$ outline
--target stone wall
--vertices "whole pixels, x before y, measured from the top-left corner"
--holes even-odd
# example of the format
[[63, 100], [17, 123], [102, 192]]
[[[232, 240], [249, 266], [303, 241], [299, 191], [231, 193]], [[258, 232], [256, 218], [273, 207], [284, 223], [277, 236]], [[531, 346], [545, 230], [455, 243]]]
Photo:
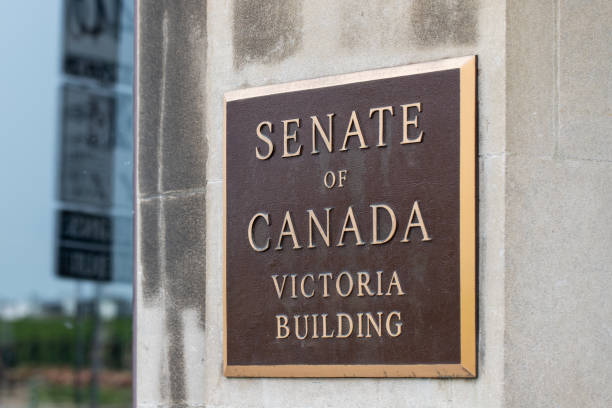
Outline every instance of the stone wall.
[[[610, 66], [612, 6], [609, 2], [549, 1], [506, 2], [499, 0], [376, 1], [220, 0], [140, 0], [137, 7], [136, 172], [137, 239], [136, 294], [136, 406], [141, 407], [311, 407], [315, 406], [394, 407], [609, 406], [611, 395], [612, 338], [610, 289], [612, 252], [611, 211], [605, 198], [612, 198], [612, 149], [605, 142], [611, 125]], [[479, 374], [477, 379], [229, 379], [222, 376], [222, 256], [223, 94], [230, 90], [474, 54], [478, 55], [479, 147]]]
[[508, 407], [534, 406], [543, 407], [606, 407], [612, 404], [612, 296], [612, 188], [612, 68], [612, 31], [608, 28], [612, 17], [612, 3], [603, 0], [588, 2], [562, 0], [548, 2], [530, 1], [509, 4], [507, 15], [506, 150], [505, 338], [504, 343], [505, 400]]

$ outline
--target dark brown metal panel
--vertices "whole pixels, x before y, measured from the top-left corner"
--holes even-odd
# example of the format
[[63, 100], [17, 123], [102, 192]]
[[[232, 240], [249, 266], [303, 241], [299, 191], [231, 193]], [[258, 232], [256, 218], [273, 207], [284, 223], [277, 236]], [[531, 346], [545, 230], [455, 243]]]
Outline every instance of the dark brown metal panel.
[[[226, 365], [371, 365], [461, 364], [459, 240], [460, 69], [447, 70], [233, 100], [226, 103]], [[373, 245], [372, 204], [390, 206], [398, 220], [394, 238], [385, 244]], [[321, 138], [317, 137], [318, 154], [312, 154], [312, 116], [316, 116], [328, 133], [328, 113], [333, 113], [333, 152], [328, 152]], [[283, 120], [301, 118], [296, 141], [289, 142], [291, 151], [302, 145], [301, 155], [283, 158]], [[421, 102], [421, 113], [415, 107], [408, 110], [411, 120], [418, 112], [418, 129], [409, 125], [409, 136], [412, 140], [424, 131], [422, 143], [401, 144], [403, 128], [402, 105]], [[313, 210], [325, 228], [326, 208], [330, 208], [330, 244], [328, 248], [315, 227], [313, 232], [315, 248], [309, 248], [309, 210]], [[416, 200], [431, 241], [424, 241], [420, 227], [411, 228], [408, 243], [402, 241]], [[345, 151], [341, 151], [353, 109], [357, 115], [368, 149], [361, 149], [358, 137], [350, 137]], [[286, 211], [290, 212], [300, 249], [294, 249], [292, 236], [283, 237], [281, 250], [276, 249]], [[346, 232], [343, 246], [337, 246], [350, 205], [364, 245], [357, 245], [356, 233]], [[273, 124], [262, 129], [274, 144], [274, 152], [268, 160], [258, 160], [255, 148], [265, 155], [268, 146], [257, 137], [256, 128], [263, 120]], [[392, 105], [394, 115], [385, 114], [385, 147], [379, 147], [379, 113], [370, 118], [370, 109]], [[337, 312], [351, 315], [354, 326], [351, 336], [338, 339]], [[261, 217], [254, 223], [253, 234], [256, 245], [264, 246], [270, 237], [270, 248], [259, 253], [253, 249], [248, 238], [249, 222], [256, 213], [268, 214], [269, 226]], [[352, 293], [344, 298], [336, 290], [338, 274], [347, 271], [355, 281]], [[326, 188], [323, 181], [325, 172], [346, 170], [346, 179], [341, 187]], [[393, 311], [401, 313], [401, 334], [394, 338], [385, 327], [386, 317]], [[358, 272], [368, 272], [375, 296], [358, 296]], [[374, 317], [383, 312], [381, 336], [371, 329], [372, 337], [365, 337], [368, 311]], [[277, 315], [287, 315], [290, 334], [287, 338], [277, 338]], [[379, 211], [378, 235], [385, 237], [392, 227], [386, 211]], [[304, 340], [296, 337], [294, 316], [299, 316], [300, 336], [304, 334], [304, 315], [308, 315], [308, 335]], [[305, 281], [308, 293], [315, 287], [315, 296], [304, 298], [299, 285], [306, 274], [314, 275]], [[385, 296], [395, 270], [404, 294], [399, 296], [396, 286]], [[279, 300], [272, 275], [278, 275], [278, 284], [286, 274], [284, 293]], [[335, 330], [336, 337], [323, 338], [322, 314], [327, 314], [327, 331]], [[324, 273], [332, 273], [328, 283], [328, 297], [323, 294]], [[296, 298], [292, 297], [291, 275], [296, 275]], [[381, 271], [382, 295], [378, 295], [377, 271]], [[358, 336], [359, 312], [362, 320], [363, 337]], [[313, 317], [317, 314], [317, 335], [313, 336]], [[346, 290], [348, 280], [344, 275], [340, 289]], [[289, 134], [297, 129], [291, 124]]]

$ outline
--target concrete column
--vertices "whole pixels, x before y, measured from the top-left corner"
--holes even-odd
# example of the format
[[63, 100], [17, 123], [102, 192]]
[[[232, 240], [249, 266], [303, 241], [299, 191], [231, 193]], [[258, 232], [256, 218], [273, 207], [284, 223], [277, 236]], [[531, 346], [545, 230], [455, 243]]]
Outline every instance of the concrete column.
[[[611, 247], [612, 149], [606, 142], [611, 123], [610, 70], [612, 3], [603, 1], [585, 3], [568, 0], [512, 2], [497, 0], [436, 1], [219, 0], [139, 0], [137, 9], [136, 172], [137, 241], [136, 246], [136, 407], [303, 407], [324, 406], [439, 407], [610, 406], [612, 363]], [[222, 376], [222, 186], [223, 94], [229, 90], [474, 54], [478, 55], [479, 147], [479, 373], [478, 379], [228, 379]]]
[[612, 3], [605, 1], [584, 2], [562, 0], [546, 2], [538, 1], [510, 2], [507, 13], [506, 152], [506, 215], [505, 272], [504, 401], [508, 407], [536, 406], [541, 407], [606, 407], [612, 404], [612, 299], [612, 192], [612, 145], [610, 139], [612, 128], [612, 31], [608, 28], [612, 17]]

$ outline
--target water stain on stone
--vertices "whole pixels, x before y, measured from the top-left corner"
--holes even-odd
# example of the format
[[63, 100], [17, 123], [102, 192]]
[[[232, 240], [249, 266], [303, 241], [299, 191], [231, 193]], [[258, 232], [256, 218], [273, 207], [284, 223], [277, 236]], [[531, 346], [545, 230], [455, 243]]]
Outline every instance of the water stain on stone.
[[192, 192], [206, 185], [206, 166], [207, 148], [203, 121], [205, 110], [203, 88], [206, 51], [206, 0], [161, 0], [139, 3], [138, 27], [140, 35], [138, 41], [139, 84], [137, 97], [139, 101], [138, 147], [139, 167], [138, 171], [139, 183], [145, 181], [146, 188], [140, 190], [138, 197], [162, 193], [144, 200], [139, 198], [138, 253], [139, 268], [142, 272], [142, 294], [145, 305], [161, 306], [165, 311], [165, 321], [167, 366], [161, 365], [160, 394], [168, 396], [172, 406], [180, 406], [186, 402], [183, 310], [197, 310], [200, 328], [204, 329], [205, 316], [206, 212], [205, 192]]
[[183, 311], [192, 309], [197, 312], [199, 325], [203, 331], [205, 326], [206, 258], [206, 203], [204, 193], [165, 197], [161, 199], [160, 212], [161, 227], [158, 232], [162, 243], [159, 247], [159, 255], [161, 259], [160, 289], [164, 294], [164, 300], [167, 350], [168, 370], [167, 374], [169, 381], [167, 392], [173, 404], [183, 403], [187, 398], [185, 386], [186, 379], [184, 350], [185, 344], [184, 334]]
[[180, 311], [176, 306], [170, 306], [167, 311], [166, 318], [166, 327], [168, 334], [167, 343], [168, 341], [168, 350], [169, 388], [170, 401], [177, 403], [186, 401], [185, 378], [185, 367], [184, 344], [184, 329]]
[[234, 67], [238, 69], [250, 62], [260, 62], [265, 63], [278, 62], [294, 54], [301, 45], [302, 37], [302, 2], [298, 0], [235, 0], [233, 10], [233, 42], [234, 52], [233, 61]]
[[136, 154], [138, 158], [137, 162], [139, 179], [137, 184], [138, 190], [138, 195], [158, 193], [159, 180], [157, 153], [159, 142], [159, 133], [161, 108], [160, 104], [162, 68], [162, 55], [159, 51], [163, 43], [162, 17], [164, 12], [162, 2], [141, 2], [138, 11], [137, 65], [138, 81], [138, 91], [135, 97], [137, 101], [138, 115], [138, 142]]
[[434, 46], [447, 44], [460, 45], [466, 45], [475, 43], [477, 38], [478, 24], [478, 0], [416, 0], [411, 4], [410, 22], [414, 32], [416, 43], [421, 46]]
[[163, 82], [165, 86], [163, 98], [161, 132], [163, 140], [161, 183], [161, 192], [198, 188], [203, 188], [206, 184], [206, 166], [207, 148], [205, 134], [205, 90], [204, 92], [207, 41], [206, 30], [206, 2], [197, 0], [166, 1], [167, 24], [166, 55], [164, 63]]
[[146, 305], [155, 305], [159, 300], [161, 280], [160, 249], [159, 234], [160, 228], [159, 224], [160, 218], [160, 205], [159, 200], [151, 200], [138, 203], [139, 219], [138, 229], [139, 241], [139, 249], [138, 258], [139, 268], [142, 272], [141, 288], [144, 301]]
[[164, 283], [168, 302], [167, 307], [175, 307], [182, 311], [188, 309], [197, 310], [200, 327], [204, 330], [205, 318], [206, 264], [206, 202], [204, 193], [197, 193], [189, 196], [163, 199], [163, 216], [165, 221], [164, 252], [165, 260]]
[[405, 48], [409, 43], [412, 33], [409, 26], [405, 23], [408, 19], [409, 10], [404, 0], [388, 0], [384, 2], [352, 2], [341, 9], [340, 28], [340, 43], [342, 47], [350, 49], [356, 48], [361, 49], [366, 48], [381, 48], [390, 47], [396, 49]]
[[376, 49], [382, 48], [405, 49], [416, 46], [425, 47], [444, 45], [456, 45], [473, 44], [477, 38], [478, 0], [416, 0], [409, 2], [402, 0], [388, 0], [384, 2], [357, 3], [344, 6], [341, 11], [340, 28], [340, 43], [343, 48]]
[[204, 120], [205, 104], [204, 88], [207, 47], [206, 1], [196, 0], [158, 0], [139, 3], [138, 45], [138, 95], [138, 154], [139, 195], [148, 195], [193, 188], [202, 188], [205, 184], [205, 163], [207, 151]]
[[[147, 159], [149, 167], [138, 172], [139, 178], [150, 177], [149, 173], [158, 173], [158, 167], [162, 167], [162, 179], [156, 183], [171, 184], [179, 191], [191, 187], [193, 182], [182, 186], [167, 179], [175, 174], [179, 179], [192, 178], [202, 185], [206, 184], [206, 160], [207, 148], [204, 133], [204, 97], [198, 89], [204, 79], [199, 75], [206, 53], [206, 1], [186, 0], [179, 3], [172, 1], [142, 2], [139, 12], [139, 25], [147, 29], [148, 39], [141, 38], [139, 44], [139, 68], [148, 80], [146, 89], [140, 86], [138, 98], [156, 113], [158, 120], [152, 123], [142, 123], [137, 136], [139, 149], [152, 144], [159, 150], [159, 154], [149, 153]], [[198, 309], [202, 328], [204, 324], [205, 240], [205, 201], [202, 194], [192, 196], [185, 196], [178, 199], [157, 198], [139, 202], [139, 242], [141, 251], [138, 255], [143, 276], [143, 297], [145, 302], [158, 302], [162, 289], [182, 307]], [[197, 157], [186, 161], [184, 145]], [[151, 140], [149, 134], [159, 134], [159, 138]], [[167, 62], [157, 60], [165, 54]]]

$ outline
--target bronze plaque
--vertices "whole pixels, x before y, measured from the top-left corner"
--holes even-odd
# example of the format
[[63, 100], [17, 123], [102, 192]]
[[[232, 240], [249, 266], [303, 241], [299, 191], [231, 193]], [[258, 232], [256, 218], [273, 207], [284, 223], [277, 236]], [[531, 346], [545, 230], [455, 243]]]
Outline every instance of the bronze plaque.
[[301, 377], [476, 377], [476, 79], [475, 56], [426, 63], [229, 92], [225, 97], [224, 332], [224, 372], [226, 376]]

